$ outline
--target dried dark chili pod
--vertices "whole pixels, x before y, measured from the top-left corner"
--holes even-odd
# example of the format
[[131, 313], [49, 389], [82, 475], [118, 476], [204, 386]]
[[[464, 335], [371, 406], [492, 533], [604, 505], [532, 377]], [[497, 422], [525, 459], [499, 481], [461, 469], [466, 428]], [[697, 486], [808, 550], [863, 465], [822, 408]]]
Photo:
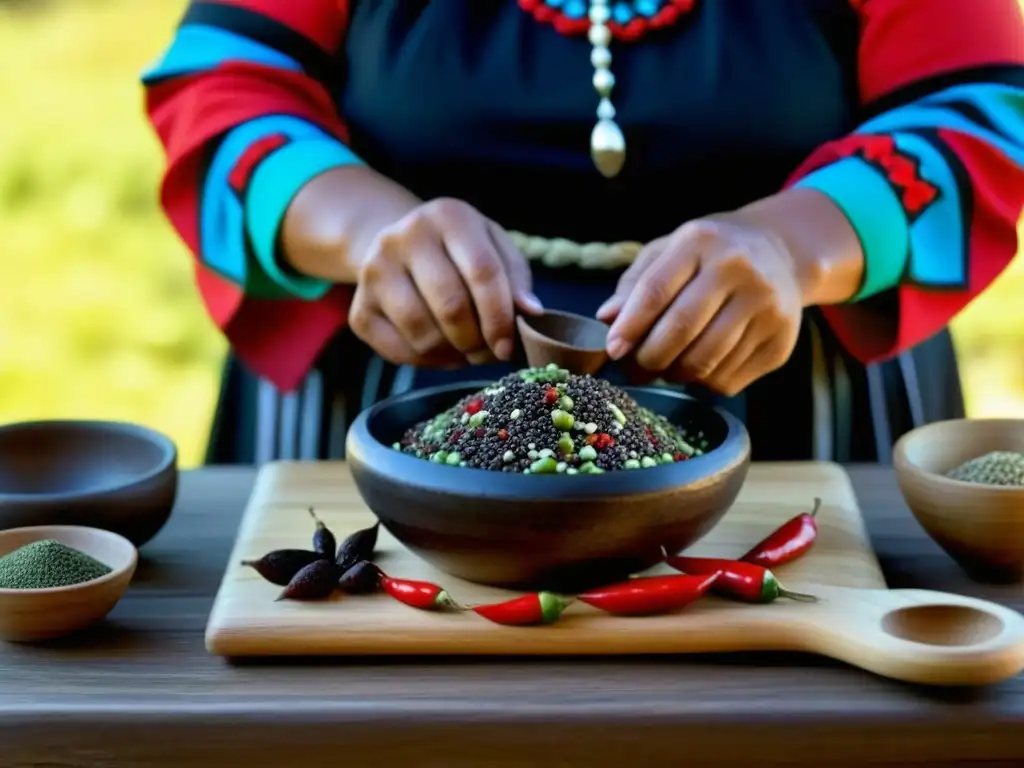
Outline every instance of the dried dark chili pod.
[[314, 508], [310, 507], [309, 512], [315, 523], [316, 527], [313, 536], [313, 547], [316, 552], [320, 553], [322, 557], [329, 558], [333, 556], [336, 546], [336, 539], [333, 534], [318, 517], [315, 512]]
[[316, 600], [326, 598], [337, 588], [338, 576], [337, 568], [332, 561], [321, 558], [306, 566], [297, 573], [288, 584], [277, 600]]
[[372, 527], [359, 530], [348, 536], [338, 548], [335, 562], [342, 571], [346, 571], [361, 561], [368, 561], [372, 560], [378, 537], [380, 524], [378, 520]]
[[307, 550], [291, 549], [281, 549], [272, 551], [255, 560], [243, 560], [240, 565], [253, 568], [267, 581], [279, 586], [287, 586], [292, 579], [301, 569], [323, 557], [320, 553]]
[[380, 590], [382, 574], [376, 565], [364, 559], [347, 570], [339, 577], [338, 585], [341, 590], [350, 594], [369, 594]]

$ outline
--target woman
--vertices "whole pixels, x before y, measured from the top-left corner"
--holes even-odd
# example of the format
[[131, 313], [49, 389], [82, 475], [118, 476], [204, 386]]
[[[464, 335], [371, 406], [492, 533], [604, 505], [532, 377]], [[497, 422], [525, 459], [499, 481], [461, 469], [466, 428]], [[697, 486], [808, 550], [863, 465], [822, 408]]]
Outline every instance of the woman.
[[757, 459], [887, 460], [893, 438], [919, 422], [962, 415], [962, 399], [947, 324], [1012, 261], [1024, 192], [1024, 23], [1016, 0], [691, 0], [241, 0], [193, 2], [164, 58], [145, 77], [148, 111], [169, 158], [161, 198], [172, 224], [197, 256], [198, 283], [211, 315], [233, 345], [210, 460], [244, 461], [341, 455], [346, 418], [384, 395], [443, 381], [494, 377], [509, 369], [515, 313], [562, 307], [610, 322], [609, 353], [633, 369], [723, 401], [747, 421]]

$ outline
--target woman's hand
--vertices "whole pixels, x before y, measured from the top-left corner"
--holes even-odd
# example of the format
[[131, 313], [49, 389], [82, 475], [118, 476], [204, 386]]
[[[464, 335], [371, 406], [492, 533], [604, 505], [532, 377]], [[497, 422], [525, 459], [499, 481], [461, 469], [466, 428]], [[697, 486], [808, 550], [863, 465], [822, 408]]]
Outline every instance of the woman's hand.
[[635, 362], [642, 368], [677, 381], [701, 383], [725, 395], [735, 395], [757, 379], [785, 364], [793, 351], [806, 305], [843, 302], [857, 291], [864, 261], [855, 232], [832, 202], [815, 191], [799, 190], [776, 196], [742, 210], [687, 223], [669, 235], [649, 244], [622, 276], [615, 294], [599, 309], [598, 318], [613, 322], [608, 339], [608, 353], [616, 360], [635, 350]]
[[350, 328], [377, 353], [393, 363], [433, 366], [459, 366], [467, 361], [474, 364], [511, 359], [514, 349], [516, 307], [531, 314], [542, 310], [540, 303], [531, 292], [531, 274], [526, 260], [501, 228], [464, 202], [452, 199], [438, 199], [418, 206], [376, 235], [360, 262], [356, 290], [349, 316]]

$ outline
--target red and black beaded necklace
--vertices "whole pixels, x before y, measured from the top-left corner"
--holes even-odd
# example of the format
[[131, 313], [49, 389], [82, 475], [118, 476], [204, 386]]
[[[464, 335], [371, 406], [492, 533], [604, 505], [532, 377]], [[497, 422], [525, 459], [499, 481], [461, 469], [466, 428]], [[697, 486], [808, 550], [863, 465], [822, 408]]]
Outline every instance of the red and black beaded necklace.
[[616, 121], [616, 110], [610, 98], [616, 81], [611, 70], [612, 55], [609, 47], [613, 40], [627, 42], [636, 41], [649, 32], [667, 27], [692, 10], [698, 0], [518, 0], [520, 6], [538, 21], [552, 24], [559, 33], [566, 35], [586, 35], [591, 45], [591, 61], [594, 68], [593, 85], [598, 94], [597, 121], [591, 135], [591, 156], [599, 172], [607, 178], [615, 177], [625, 164], [626, 146], [624, 134]]

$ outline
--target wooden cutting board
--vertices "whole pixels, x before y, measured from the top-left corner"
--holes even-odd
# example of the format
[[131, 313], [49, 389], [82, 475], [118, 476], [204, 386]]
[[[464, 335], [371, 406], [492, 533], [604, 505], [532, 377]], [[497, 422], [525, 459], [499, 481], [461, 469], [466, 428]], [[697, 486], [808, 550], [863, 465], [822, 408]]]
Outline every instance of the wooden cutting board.
[[[753, 465], [737, 502], [715, 529], [686, 553], [701, 556], [737, 557], [787, 519], [810, 508], [816, 496], [822, 499], [819, 540], [805, 558], [777, 569], [776, 574], [787, 588], [817, 595], [821, 600], [812, 604], [781, 600], [768, 605], [739, 604], [710, 596], [676, 614], [641, 618], [610, 617], [582, 604], [572, 605], [555, 625], [523, 628], [497, 626], [473, 614], [423, 612], [404, 606], [385, 595], [342, 596], [315, 603], [274, 602], [281, 590], [239, 563], [278, 548], [309, 548], [313, 526], [307, 510], [311, 505], [340, 541], [349, 533], [373, 524], [375, 518], [362, 501], [344, 462], [266, 464], [259, 475], [208, 624], [206, 641], [209, 652], [229, 657], [262, 656], [440, 654], [448, 655], [633, 654], [787, 650], [819, 652], [894, 678], [945, 684], [983, 683], [1013, 675], [1024, 668], [1024, 619], [1006, 608], [964, 597], [914, 590], [888, 591], [847, 475], [838, 464], [806, 462]], [[381, 530], [376, 563], [391, 576], [441, 583], [460, 604], [503, 601], [516, 593], [468, 583], [435, 570]], [[672, 572], [660, 565], [650, 573]]]

